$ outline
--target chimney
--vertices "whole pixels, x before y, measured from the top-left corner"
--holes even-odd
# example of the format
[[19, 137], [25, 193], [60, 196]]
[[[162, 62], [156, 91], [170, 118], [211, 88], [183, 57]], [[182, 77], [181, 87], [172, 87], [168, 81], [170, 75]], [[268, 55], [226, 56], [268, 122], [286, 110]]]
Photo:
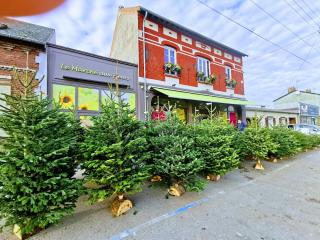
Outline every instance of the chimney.
[[288, 93], [291, 93], [296, 91], [296, 88], [292, 86], [293, 87], [289, 87], [288, 89]]

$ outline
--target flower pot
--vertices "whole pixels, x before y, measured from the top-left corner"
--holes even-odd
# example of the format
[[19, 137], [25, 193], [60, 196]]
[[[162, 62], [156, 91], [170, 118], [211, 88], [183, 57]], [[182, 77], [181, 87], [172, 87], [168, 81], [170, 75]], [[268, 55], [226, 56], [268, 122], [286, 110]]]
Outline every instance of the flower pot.
[[122, 195], [118, 195], [113, 201], [111, 205], [111, 212], [114, 217], [117, 217], [125, 213], [130, 210], [133, 206], [132, 201], [126, 198]]
[[180, 196], [184, 194], [185, 193], [185, 189], [182, 185], [175, 183], [177, 184], [175, 184], [169, 187], [171, 188], [168, 189], [168, 193], [173, 196]]

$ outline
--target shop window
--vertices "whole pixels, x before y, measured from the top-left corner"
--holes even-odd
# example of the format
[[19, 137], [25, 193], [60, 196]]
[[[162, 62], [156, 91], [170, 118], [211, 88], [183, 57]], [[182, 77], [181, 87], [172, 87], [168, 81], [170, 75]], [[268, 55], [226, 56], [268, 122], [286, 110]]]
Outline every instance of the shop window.
[[205, 77], [208, 77], [210, 74], [210, 61], [204, 58], [198, 57], [197, 60], [197, 69], [198, 73], [202, 73]]
[[53, 98], [54, 102], [58, 104], [64, 109], [74, 108], [75, 104], [75, 88], [74, 86], [70, 86], [64, 85], [53, 84]]
[[174, 48], [167, 46], [165, 46], [164, 49], [164, 62], [165, 64], [168, 63], [176, 64], [176, 50]]
[[265, 118], [265, 123], [266, 127], [272, 127], [276, 125], [276, 121], [274, 117], [270, 116]]
[[279, 124], [282, 125], [287, 125], [287, 118], [285, 117], [280, 117], [279, 120]]
[[121, 97], [125, 102], [129, 104], [130, 109], [135, 109], [136, 107], [136, 95], [133, 93], [124, 93]]
[[89, 88], [85, 88], [79, 87], [78, 90], [78, 108], [79, 110], [83, 110], [98, 111], [99, 109], [99, 90], [97, 89]]

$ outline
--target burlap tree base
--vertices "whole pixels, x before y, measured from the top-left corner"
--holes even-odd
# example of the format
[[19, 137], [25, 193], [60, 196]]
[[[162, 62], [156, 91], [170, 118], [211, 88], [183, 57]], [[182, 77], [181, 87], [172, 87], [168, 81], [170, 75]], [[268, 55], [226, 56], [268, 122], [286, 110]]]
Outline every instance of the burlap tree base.
[[172, 185], [168, 190], [168, 193], [173, 196], [180, 196], [184, 194], [185, 193], [185, 189], [182, 185], [175, 183], [177, 184]]
[[133, 206], [132, 202], [128, 199], [124, 198], [124, 196], [122, 195], [120, 195], [114, 199], [111, 206], [111, 211], [113, 216], [116, 217], [117, 217], [125, 213], [130, 210]]
[[208, 174], [207, 176], [207, 180], [214, 181], [219, 181], [221, 177], [220, 175]]

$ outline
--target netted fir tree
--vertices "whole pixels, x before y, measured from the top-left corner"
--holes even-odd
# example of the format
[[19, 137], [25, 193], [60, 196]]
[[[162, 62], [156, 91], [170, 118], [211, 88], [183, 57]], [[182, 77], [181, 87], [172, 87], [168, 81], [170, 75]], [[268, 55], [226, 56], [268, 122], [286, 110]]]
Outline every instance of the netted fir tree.
[[20, 91], [13, 96], [7, 95], [1, 96], [4, 103], [1, 108], [0, 119], [0, 128], [4, 130], [7, 136], [2, 142], [2, 149], [0, 155], [0, 218], [5, 220], [5, 226], [17, 225], [23, 237], [57, 222], [64, 216], [73, 211], [80, 192], [80, 185], [77, 180], [73, 178], [77, 162], [76, 153], [79, 137], [80, 125], [73, 117], [62, 112], [47, 99], [38, 96], [34, 93], [35, 73], [27, 72], [15, 72], [13, 77], [20, 82]]
[[142, 131], [143, 126], [141, 122], [136, 119], [134, 109], [131, 109], [129, 105], [121, 99], [117, 90], [112, 96], [103, 103], [100, 115], [92, 118], [93, 125], [86, 130], [85, 139], [82, 145], [84, 160], [82, 166], [84, 170], [85, 178], [85, 183], [92, 183], [99, 186], [89, 190], [89, 202], [94, 202], [101, 201], [113, 195], [117, 195], [121, 199], [126, 195], [132, 194], [141, 191], [141, 186], [144, 180], [149, 177], [149, 170], [145, 160], [147, 156], [145, 152], [146, 140]]

